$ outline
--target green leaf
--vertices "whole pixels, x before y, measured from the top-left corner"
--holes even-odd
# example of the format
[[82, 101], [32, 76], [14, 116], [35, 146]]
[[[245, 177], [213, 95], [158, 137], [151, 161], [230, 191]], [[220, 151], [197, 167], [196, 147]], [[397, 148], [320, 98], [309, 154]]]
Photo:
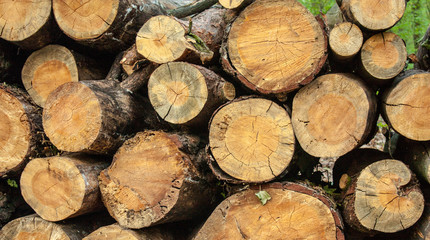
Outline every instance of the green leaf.
[[16, 188], [18, 188], [18, 185], [15, 180], [9, 179], [7, 179], [7, 182], [9, 186]]
[[264, 205], [268, 202], [266, 201], [268, 201], [272, 198], [271, 197], [266, 191], [262, 190], [255, 194], [260, 200], [263, 206]]

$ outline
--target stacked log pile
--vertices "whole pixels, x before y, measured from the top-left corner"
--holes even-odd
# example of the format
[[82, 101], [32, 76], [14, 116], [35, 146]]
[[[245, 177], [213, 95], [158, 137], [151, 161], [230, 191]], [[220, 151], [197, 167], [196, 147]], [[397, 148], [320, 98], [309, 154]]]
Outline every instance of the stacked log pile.
[[[397, 237], [423, 240], [428, 234], [428, 199], [430, 172], [430, 77], [426, 44], [420, 48], [417, 69], [405, 71], [407, 58], [406, 47], [401, 38], [388, 30], [400, 20], [406, 8], [405, 0], [338, 0], [330, 15], [315, 18], [298, 0], [211, 0], [191, 1], [161, 0], [57, 1], [17, 2], [10, 0], [1, 3], [0, 19], [0, 86], [0, 221], [5, 225], [0, 232], [0, 239], [376, 239]], [[397, 142], [396, 152], [384, 152], [360, 147], [375, 136], [379, 114], [391, 129], [402, 135]], [[315, 169], [319, 158], [339, 158], [335, 163], [333, 183], [323, 183]], [[17, 48], [25, 53], [26, 59], [14, 56]], [[29, 207], [36, 213], [29, 216]], [[16, 66], [22, 66], [20, 75]]]

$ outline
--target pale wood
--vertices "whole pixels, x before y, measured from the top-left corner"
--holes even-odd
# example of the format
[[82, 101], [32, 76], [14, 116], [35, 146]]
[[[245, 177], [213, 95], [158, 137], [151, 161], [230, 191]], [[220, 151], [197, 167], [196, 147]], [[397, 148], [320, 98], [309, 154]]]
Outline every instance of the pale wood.
[[395, 25], [402, 17], [405, 11], [407, 0], [382, 0], [378, 1], [370, 0], [336, 0], [345, 17], [367, 31], [383, 31], [388, 29]]
[[21, 192], [25, 200], [35, 211], [40, 216], [44, 219], [50, 221], [58, 221], [103, 209], [103, 205], [101, 201], [97, 177], [101, 171], [110, 165], [105, 161], [86, 155], [72, 155], [57, 156], [46, 158], [36, 158], [29, 162], [22, 173], [20, 181]]
[[111, 215], [121, 226], [134, 229], [146, 227], [168, 222], [187, 220], [204, 213], [213, 204], [214, 188], [208, 185], [208, 179], [198, 170], [204, 162], [204, 155], [198, 155], [202, 145], [199, 138], [194, 136], [156, 131], [144, 131], [137, 134], [123, 144], [114, 156], [111, 166], [102, 172], [99, 177], [100, 187], [104, 204]]
[[430, 73], [419, 71], [409, 71], [404, 74], [397, 77], [394, 83], [382, 96], [382, 115], [387, 123], [400, 134], [410, 139], [418, 141], [426, 141], [430, 140], [430, 98], [428, 97], [430, 93]]
[[152, 105], [160, 117], [166, 121], [175, 124], [184, 124], [190, 126], [201, 126], [206, 127], [208, 121], [212, 114], [219, 106], [235, 97], [235, 90], [234, 86], [210, 70], [203, 67], [183, 62], [174, 62], [164, 64], [157, 68], [152, 74], [148, 82], [148, 95]]
[[238, 239], [262, 239], [266, 240], [275, 239], [345, 239], [342, 232], [343, 228], [339, 213], [335, 210], [335, 206], [334, 202], [318, 191], [300, 184], [294, 183], [275, 183], [261, 186], [261, 190], [265, 191], [272, 197], [264, 206], [260, 201], [255, 194], [260, 191], [257, 187], [232, 195], [219, 204], [208, 219], [194, 237], [193, 240]]
[[0, 176], [5, 177], [19, 174], [28, 161], [35, 157], [46, 156], [53, 153], [50, 144], [43, 132], [41, 114], [42, 110], [35, 104], [24, 90], [3, 84], [0, 84], [0, 142], [1, 146], [0, 153]]
[[22, 1], [6, 0], [1, 2], [0, 15], [0, 37], [17, 45], [23, 48], [31, 50], [38, 49], [52, 42], [58, 38], [59, 34], [58, 26], [55, 25], [53, 17], [51, 15], [51, 6], [52, 4], [50, 0], [30, 1]]
[[329, 74], [319, 77], [299, 91], [294, 98], [292, 112], [292, 120], [294, 131], [299, 142], [305, 151], [311, 155], [319, 157], [334, 157], [343, 155], [363, 144], [371, 133], [377, 117], [377, 104], [375, 94], [363, 83], [361, 79], [351, 74]]
[[424, 197], [419, 187], [418, 182], [412, 173], [406, 165], [400, 161], [392, 159], [386, 159], [372, 163], [366, 167], [353, 178], [351, 186], [348, 188], [346, 197], [343, 201], [343, 214], [345, 222], [357, 230], [370, 233], [375, 232], [394, 233], [405, 229], [415, 224], [419, 219], [424, 209]]
[[241, 98], [228, 103], [218, 109], [214, 114], [210, 122], [209, 137], [209, 144], [211, 153], [214, 159], [222, 171], [235, 178], [247, 182], [264, 182], [272, 180], [285, 172], [294, 155], [295, 141], [294, 135], [289, 115], [285, 109], [272, 101], [260, 98]]
[[334, 55], [336, 60], [340, 61], [351, 60], [360, 50], [362, 46], [363, 42], [363, 35], [361, 31], [355, 24], [348, 22], [344, 22], [336, 25], [331, 31], [329, 37], [329, 45], [331, 50]]
[[154, 228], [147, 228], [139, 230], [134, 230], [125, 228], [116, 223], [111, 225], [101, 227], [82, 239], [85, 240], [115, 240], [113, 239], [123, 240], [127, 239], [128, 240], [175, 240], [174, 236], [169, 233], [166, 229]]
[[292, 91], [310, 82], [320, 70], [327, 57], [327, 36], [321, 24], [302, 4], [295, 0], [263, 0], [256, 1], [245, 8], [232, 24], [221, 53], [223, 66], [226, 71], [239, 79], [246, 87], [264, 94], [287, 92]]
[[100, 79], [105, 77], [105, 72], [96, 64], [95, 60], [87, 58], [60, 45], [49, 45], [41, 49], [32, 53], [27, 59], [22, 70], [21, 75], [22, 81], [27, 91], [32, 98], [39, 106], [43, 107], [49, 94], [59, 86], [67, 82], [76, 82], [80, 80], [85, 80]]
[[385, 33], [376, 34], [366, 40], [362, 47], [360, 54], [359, 70], [359, 74], [363, 76], [363, 78], [371, 84], [381, 86], [385, 86], [390, 84], [392, 79], [398, 75], [404, 69], [407, 58], [407, 53], [404, 41], [396, 34], [389, 32], [383, 32]]

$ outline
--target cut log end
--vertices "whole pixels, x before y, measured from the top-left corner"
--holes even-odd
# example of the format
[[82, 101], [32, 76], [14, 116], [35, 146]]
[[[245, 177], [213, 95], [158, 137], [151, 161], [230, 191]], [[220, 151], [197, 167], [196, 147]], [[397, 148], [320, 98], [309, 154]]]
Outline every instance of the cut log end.
[[4, 89], [0, 88], [0, 146], [2, 146], [0, 152], [0, 176], [18, 167], [22, 164], [30, 148], [31, 134], [31, 129], [28, 117], [23, 104], [12, 94]]
[[341, 6], [342, 11], [344, 12], [347, 17], [364, 28], [371, 31], [382, 31], [390, 28], [396, 24], [402, 17], [405, 11], [406, 7], [406, 0], [383, 0], [379, 1], [367, 0], [343, 0]]
[[148, 228], [140, 230], [133, 230], [124, 228], [117, 224], [112, 224], [114, 225], [110, 225], [102, 227], [93, 232], [84, 238], [82, 240], [103, 240], [116, 239], [139, 240], [172, 240], [174, 239], [168, 231], [162, 230], [155, 228]]
[[360, 29], [354, 24], [349, 22], [345, 22], [337, 25], [331, 30], [329, 38], [329, 44], [331, 49], [335, 56], [338, 60], [349, 59], [355, 56], [360, 50], [363, 43], [363, 35]]
[[219, 3], [224, 7], [228, 9], [233, 9], [238, 7], [245, 1], [243, 0], [219, 0]]
[[311, 81], [313, 77], [320, 69], [326, 58], [327, 39], [320, 24], [306, 8], [295, 0], [279, 1], [264, 0], [255, 2], [247, 7], [232, 24], [228, 39], [228, 56], [233, 66], [245, 79], [241, 80], [245, 85], [262, 93], [276, 93], [290, 91], [298, 88], [300, 84], [305, 84]]
[[298, 188], [294, 189], [288, 189], [265, 187], [261, 188], [272, 197], [264, 206], [255, 195], [259, 190], [249, 190], [233, 195], [222, 202], [213, 212], [194, 238], [194, 240], [207, 239], [249, 239], [253, 238], [264, 239], [344, 239], [343, 234], [338, 232], [337, 228], [340, 223], [338, 213], [333, 213], [331, 206], [327, 204], [327, 200], [323, 201], [310, 191], [302, 191]]
[[32, 98], [39, 106], [43, 107], [50, 92], [51, 92], [59, 86], [67, 82], [75, 82], [79, 79], [77, 67], [75, 60], [71, 52], [67, 48], [57, 45], [49, 45], [40, 50], [33, 52], [27, 60], [22, 70], [22, 81], [27, 91]]
[[51, 0], [31, 1], [12, 1], [8, 0], [1, 3], [0, 14], [0, 37], [6, 40], [14, 42], [18, 42], [26, 39], [33, 35], [47, 23], [50, 17], [51, 11]]
[[343, 155], [362, 144], [370, 133], [371, 127], [376, 117], [376, 98], [372, 92], [362, 83], [360, 79], [352, 75], [346, 74], [327, 74], [318, 78], [311, 83], [300, 90], [293, 99], [292, 121], [295, 133], [298, 140], [305, 151], [313, 156], [322, 157], [333, 157]]
[[77, 83], [66, 83], [59, 87], [48, 97], [43, 114], [43, 124], [45, 132], [55, 146], [59, 149], [71, 152], [78, 152], [89, 148], [98, 136], [99, 132], [102, 127], [102, 113], [99, 101], [96, 95], [90, 88], [83, 84]]
[[155, 16], [148, 20], [137, 33], [136, 42], [137, 51], [147, 59], [160, 64], [177, 60], [183, 56], [187, 48], [187, 43], [185, 37], [186, 33], [184, 27], [176, 20], [172, 17], [164, 16]]
[[398, 132], [402, 135], [410, 139], [418, 141], [426, 141], [430, 140], [430, 97], [430, 73], [425, 73], [414, 74], [401, 80], [398, 84], [394, 86], [384, 95], [383, 104], [383, 109], [384, 117], [389, 124]]
[[396, 160], [383, 160], [372, 164], [365, 168], [360, 174], [357, 179], [355, 195], [354, 210], [355, 215], [361, 225], [368, 229], [382, 232], [391, 233], [403, 230], [411, 226], [418, 221], [424, 210], [424, 199], [422, 193], [416, 185], [410, 186], [411, 180], [411, 172], [404, 163]]
[[107, 163], [101, 162], [97, 162], [88, 158], [67, 156], [43, 158], [37, 158], [29, 162], [23, 172], [21, 178], [21, 192], [26, 202], [44, 219], [50, 221], [58, 221], [62, 220], [101, 208], [99, 193], [90, 193], [98, 190], [97, 174], [104, 168], [107, 167]]
[[73, 1], [53, 0], [53, 9], [56, 21], [64, 33], [70, 37], [77, 40], [92, 39], [97, 37], [104, 33], [110, 26], [113, 22], [118, 12], [119, 0], [91, 0], [83, 2], [84, 1]]
[[290, 119], [287, 111], [272, 101], [258, 98], [253, 98], [245, 100], [234, 101], [217, 110], [210, 123], [210, 131], [209, 135], [210, 147], [213, 156], [222, 170], [234, 178], [246, 181], [255, 182], [262, 182], [271, 180], [283, 173], [291, 161], [294, 151], [295, 141]]
[[380, 83], [376, 83], [379, 85], [386, 85], [387, 80], [394, 78], [396, 76], [403, 70], [406, 63], [407, 55], [406, 47], [404, 41], [400, 37], [393, 33], [387, 32], [374, 35], [364, 43], [361, 52], [361, 62], [363, 70], [372, 78], [380, 80]]

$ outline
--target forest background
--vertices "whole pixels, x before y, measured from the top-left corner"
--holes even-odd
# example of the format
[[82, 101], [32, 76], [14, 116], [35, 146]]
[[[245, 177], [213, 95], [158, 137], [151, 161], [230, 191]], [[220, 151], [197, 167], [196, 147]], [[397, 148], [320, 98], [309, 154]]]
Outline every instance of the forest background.
[[[412, 54], [416, 53], [419, 43], [423, 37], [430, 23], [430, 0], [411, 0], [407, 3], [407, 7], [403, 17], [392, 29], [388, 30], [393, 32], [400, 36], [406, 43], [407, 50], [408, 54]], [[335, 3], [336, 5], [336, 0], [299, 0], [302, 4], [308, 8], [314, 15], [322, 14], [326, 14]], [[409, 64], [408, 68], [413, 68], [413, 64]]]

